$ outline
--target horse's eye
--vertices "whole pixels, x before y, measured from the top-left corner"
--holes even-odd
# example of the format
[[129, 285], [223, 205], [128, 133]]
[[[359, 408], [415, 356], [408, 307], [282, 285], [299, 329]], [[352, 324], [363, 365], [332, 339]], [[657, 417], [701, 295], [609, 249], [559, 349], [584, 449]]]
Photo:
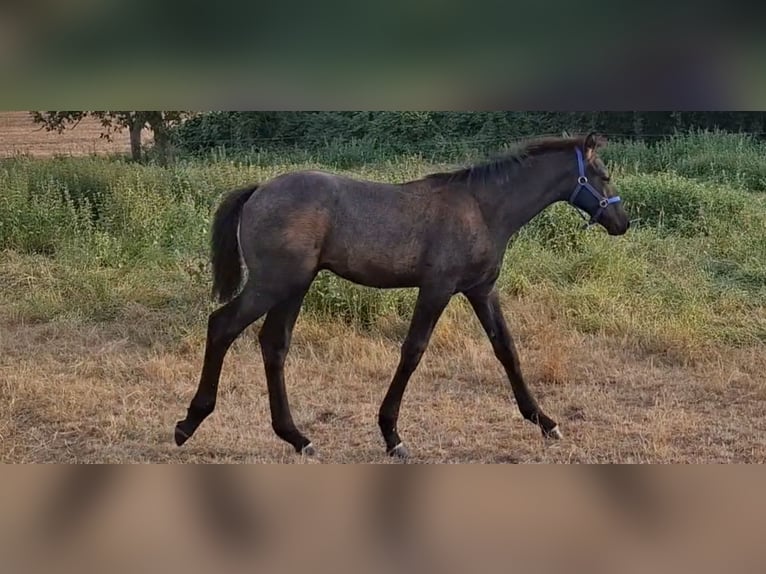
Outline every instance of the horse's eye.
[[610, 182], [610, 177], [606, 175], [604, 175], [600, 178], [605, 182]]

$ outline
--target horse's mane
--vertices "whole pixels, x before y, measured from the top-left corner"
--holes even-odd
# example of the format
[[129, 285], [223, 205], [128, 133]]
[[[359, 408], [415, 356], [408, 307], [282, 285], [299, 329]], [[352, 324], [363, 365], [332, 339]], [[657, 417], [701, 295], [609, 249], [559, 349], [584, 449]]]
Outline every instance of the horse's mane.
[[471, 181], [481, 182], [505, 177], [512, 168], [527, 158], [537, 156], [551, 151], [572, 150], [577, 146], [584, 147], [585, 137], [573, 137], [571, 138], [548, 138], [532, 140], [522, 144], [516, 149], [504, 155], [450, 171], [435, 173], [425, 176], [426, 180], [437, 180], [443, 182], [465, 183]]

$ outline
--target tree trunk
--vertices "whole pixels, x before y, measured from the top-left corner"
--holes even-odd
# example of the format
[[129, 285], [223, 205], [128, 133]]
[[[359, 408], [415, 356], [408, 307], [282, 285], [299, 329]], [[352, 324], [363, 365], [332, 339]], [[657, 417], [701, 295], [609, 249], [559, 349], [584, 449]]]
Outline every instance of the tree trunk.
[[170, 158], [170, 135], [168, 127], [162, 112], [150, 112], [147, 117], [147, 121], [154, 134], [154, 145], [160, 165], [167, 166]]
[[134, 162], [141, 162], [141, 133], [145, 124], [143, 120], [135, 118], [130, 128], [130, 139], [131, 157]]

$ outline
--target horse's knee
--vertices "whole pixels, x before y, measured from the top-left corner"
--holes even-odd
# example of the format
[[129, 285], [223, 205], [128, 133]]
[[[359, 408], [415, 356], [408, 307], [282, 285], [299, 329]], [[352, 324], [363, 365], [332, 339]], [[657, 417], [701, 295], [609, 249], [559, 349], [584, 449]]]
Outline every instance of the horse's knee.
[[220, 344], [224, 340], [225, 328], [225, 324], [221, 321], [220, 316], [217, 312], [213, 312], [208, 316], [207, 333], [207, 337], [209, 342], [214, 345]]
[[403, 345], [401, 352], [401, 360], [404, 365], [409, 366], [413, 366], [418, 364], [425, 352], [427, 347], [427, 343], [418, 341], [419, 342], [414, 342]]
[[284, 364], [288, 350], [287, 342], [282, 340], [277, 341], [262, 332], [259, 335], [259, 342], [261, 347], [261, 351], [264, 362], [268, 365], [279, 365]]
[[207, 335], [209, 343], [215, 346], [230, 345], [239, 334], [241, 330], [235, 329], [232, 323], [219, 309], [210, 314], [208, 321], [208, 326]]

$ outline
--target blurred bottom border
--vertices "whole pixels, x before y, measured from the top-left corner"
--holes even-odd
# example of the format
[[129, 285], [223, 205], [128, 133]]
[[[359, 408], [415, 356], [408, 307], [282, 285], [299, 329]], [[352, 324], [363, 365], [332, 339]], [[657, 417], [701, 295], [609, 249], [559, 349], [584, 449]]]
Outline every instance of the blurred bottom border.
[[296, 572], [301, 568], [335, 573], [398, 569], [426, 572], [506, 571], [517, 568], [529, 572], [642, 572], [682, 568], [705, 572], [759, 568], [764, 559], [761, 539], [766, 523], [763, 498], [764, 469], [754, 466], [529, 466], [310, 466], [5, 466], [2, 471], [1, 555], [7, 572], [96, 572], [141, 571], [228, 572], [251, 571]]

